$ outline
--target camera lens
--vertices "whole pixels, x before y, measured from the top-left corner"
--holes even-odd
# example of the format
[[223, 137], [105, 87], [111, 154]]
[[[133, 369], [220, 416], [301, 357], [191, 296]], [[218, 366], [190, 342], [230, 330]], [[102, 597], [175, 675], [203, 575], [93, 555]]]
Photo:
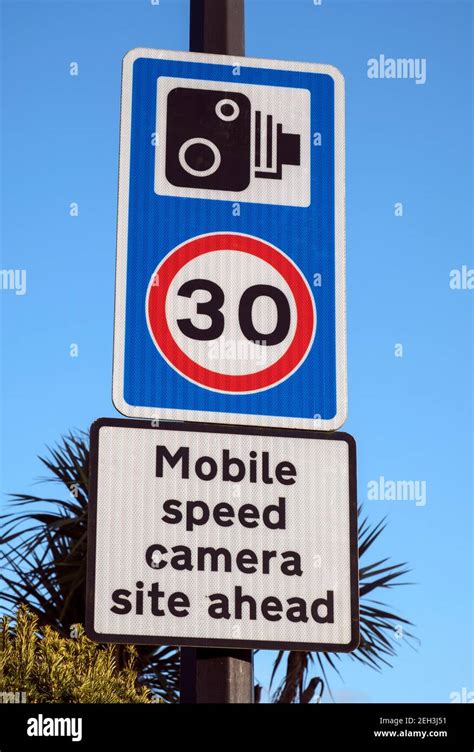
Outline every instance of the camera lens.
[[219, 168], [221, 161], [221, 155], [219, 149], [210, 140], [203, 138], [191, 138], [182, 144], [179, 150], [178, 157], [181, 167], [189, 174], [198, 177], [206, 177], [215, 173]]
[[166, 159], [165, 172], [168, 182], [173, 186], [225, 191], [243, 191], [249, 186], [251, 166], [251, 100], [241, 93], [223, 89], [213, 90], [180, 86], [170, 91], [167, 100], [166, 127]]
[[233, 99], [224, 98], [219, 101], [216, 105], [215, 110], [218, 117], [222, 120], [226, 122], [230, 122], [234, 120], [238, 117], [240, 113], [240, 109], [237, 103]]

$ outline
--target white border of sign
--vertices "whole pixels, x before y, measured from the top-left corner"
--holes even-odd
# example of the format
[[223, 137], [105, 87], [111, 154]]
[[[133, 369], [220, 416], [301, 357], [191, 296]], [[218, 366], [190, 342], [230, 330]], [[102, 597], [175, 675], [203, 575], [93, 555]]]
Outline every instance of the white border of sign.
[[[339, 429], [347, 419], [347, 365], [346, 342], [345, 263], [345, 173], [344, 78], [338, 69], [329, 65], [201, 53], [136, 48], [128, 52], [123, 60], [121, 112], [119, 180], [117, 234], [113, 375], [113, 404], [119, 412], [128, 417], [156, 419], [202, 421], [215, 420], [224, 424], [251, 425], [287, 428], [296, 428], [331, 431]], [[231, 66], [253, 67], [325, 74], [333, 78], [335, 89], [335, 212], [336, 346], [336, 392], [337, 412], [333, 419], [282, 417], [196, 410], [133, 406], [125, 401], [123, 393], [124, 371], [126, 285], [127, 271], [128, 220], [133, 64], [141, 58], [201, 62]]]

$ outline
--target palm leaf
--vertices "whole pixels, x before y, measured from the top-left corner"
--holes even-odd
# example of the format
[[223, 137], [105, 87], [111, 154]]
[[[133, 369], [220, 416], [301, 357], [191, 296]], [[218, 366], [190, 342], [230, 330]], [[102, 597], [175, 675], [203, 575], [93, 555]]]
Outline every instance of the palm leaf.
[[[348, 656], [352, 659], [377, 671], [391, 667], [391, 659], [397, 655], [395, 637], [396, 629], [402, 627], [406, 641], [412, 647], [415, 640], [414, 634], [404, 628], [412, 626], [411, 622], [388, 609], [383, 603], [366, 597], [375, 591], [388, 590], [401, 585], [412, 584], [402, 580], [409, 571], [406, 563], [390, 564], [388, 557], [370, 564], [359, 567], [360, 623], [361, 640], [358, 648]], [[302, 702], [307, 688], [316, 686], [327, 687], [331, 696], [326, 669], [329, 667], [340, 675], [339, 666], [342, 654], [334, 653], [297, 653], [291, 650], [287, 655], [287, 663], [285, 675], [273, 695], [273, 701], [280, 703]], [[358, 529], [359, 551], [359, 561], [365, 556], [386, 527], [386, 518], [373, 525], [370, 524], [367, 517], [362, 517], [362, 510], [359, 506], [359, 525]], [[284, 651], [279, 651], [275, 660], [270, 682], [271, 687], [284, 657]], [[322, 677], [313, 677], [307, 682], [314, 655], [321, 671]]]
[[[0, 516], [1, 544], [6, 565], [0, 578], [6, 587], [2, 599], [7, 612], [14, 613], [20, 604], [26, 603], [37, 616], [40, 625], [51, 625], [64, 635], [69, 637], [71, 626], [84, 621], [89, 470], [89, 442], [87, 434], [70, 432], [56, 447], [48, 448], [48, 456], [39, 458], [49, 473], [42, 481], [59, 483], [68, 493], [68, 498], [55, 498], [24, 494], [12, 494], [13, 510]], [[393, 637], [395, 628], [402, 625], [407, 643], [412, 644], [415, 637], [406, 629], [411, 623], [368, 595], [407, 584], [403, 579], [409, 571], [406, 564], [391, 564], [388, 557], [359, 567], [361, 643], [349, 658], [377, 670], [391, 666], [391, 660], [397, 653]], [[326, 687], [330, 693], [327, 669], [340, 673], [341, 654], [279, 651], [275, 658], [270, 685], [274, 682], [277, 673], [286, 655], [286, 671], [283, 679], [273, 696], [273, 702], [310, 702], [319, 689], [321, 694]], [[172, 702], [177, 700], [179, 689], [179, 652], [173, 647], [148, 648], [138, 647], [139, 681], [149, 686], [157, 695]], [[361, 561], [386, 528], [385, 518], [374, 525], [359, 510], [359, 557]], [[116, 647], [119, 665], [123, 652], [122, 645]], [[321, 676], [310, 676], [315, 666], [319, 669]]]
[[[0, 540], [4, 562], [3, 572], [0, 577], [4, 585], [2, 599], [5, 611], [13, 615], [20, 604], [25, 603], [37, 617], [40, 626], [52, 625], [64, 636], [69, 636], [73, 625], [84, 622], [87, 536], [87, 524], [89, 469], [89, 436], [83, 432], [65, 436], [57, 447], [49, 448], [47, 456], [39, 458], [50, 474], [41, 481], [58, 483], [68, 492], [68, 498], [55, 498], [26, 494], [11, 494], [13, 510], [0, 516]], [[154, 648], [141, 646], [137, 649], [138, 655], [139, 682], [150, 687], [155, 694], [170, 702], [177, 701], [179, 685], [179, 653], [175, 647]], [[118, 666], [127, 659], [123, 646], [116, 646]]]

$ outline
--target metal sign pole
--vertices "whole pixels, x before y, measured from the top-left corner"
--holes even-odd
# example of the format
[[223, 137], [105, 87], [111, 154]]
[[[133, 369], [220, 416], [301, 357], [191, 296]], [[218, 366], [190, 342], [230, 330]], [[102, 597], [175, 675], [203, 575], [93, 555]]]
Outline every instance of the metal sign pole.
[[245, 52], [244, 45], [244, 0], [190, 0], [190, 51], [243, 56]]
[[[185, 704], [200, 703], [252, 703], [254, 699], [253, 680], [253, 654], [251, 650], [192, 648], [181, 648], [181, 674], [180, 701]], [[244, 0], [190, 0], [190, 51], [244, 56]]]
[[180, 702], [184, 704], [227, 703], [242, 704], [253, 703], [254, 699], [253, 678], [253, 654], [251, 650], [203, 648], [181, 648], [181, 669]]

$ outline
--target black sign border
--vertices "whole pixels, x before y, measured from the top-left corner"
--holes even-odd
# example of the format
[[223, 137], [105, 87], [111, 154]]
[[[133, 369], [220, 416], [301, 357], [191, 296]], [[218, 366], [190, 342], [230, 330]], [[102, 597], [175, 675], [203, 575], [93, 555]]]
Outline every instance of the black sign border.
[[[112, 418], [99, 418], [90, 427], [90, 470], [88, 516], [88, 528], [85, 631], [89, 638], [100, 643], [155, 645], [168, 645], [180, 647], [203, 647], [335, 652], [352, 652], [360, 645], [358, 548], [357, 501], [356, 458], [356, 442], [350, 434], [343, 432], [322, 432], [303, 429], [265, 428], [260, 427], [161, 420], [143, 420]], [[212, 638], [178, 638], [174, 636], [141, 636], [99, 633], [95, 631], [94, 621], [96, 559], [97, 502], [99, 436], [101, 427], [112, 427], [213, 433], [237, 435], [275, 436], [336, 441], [343, 441], [348, 444], [349, 454], [350, 573], [351, 607], [351, 638], [348, 644], [237, 640], [224, 640]]]

